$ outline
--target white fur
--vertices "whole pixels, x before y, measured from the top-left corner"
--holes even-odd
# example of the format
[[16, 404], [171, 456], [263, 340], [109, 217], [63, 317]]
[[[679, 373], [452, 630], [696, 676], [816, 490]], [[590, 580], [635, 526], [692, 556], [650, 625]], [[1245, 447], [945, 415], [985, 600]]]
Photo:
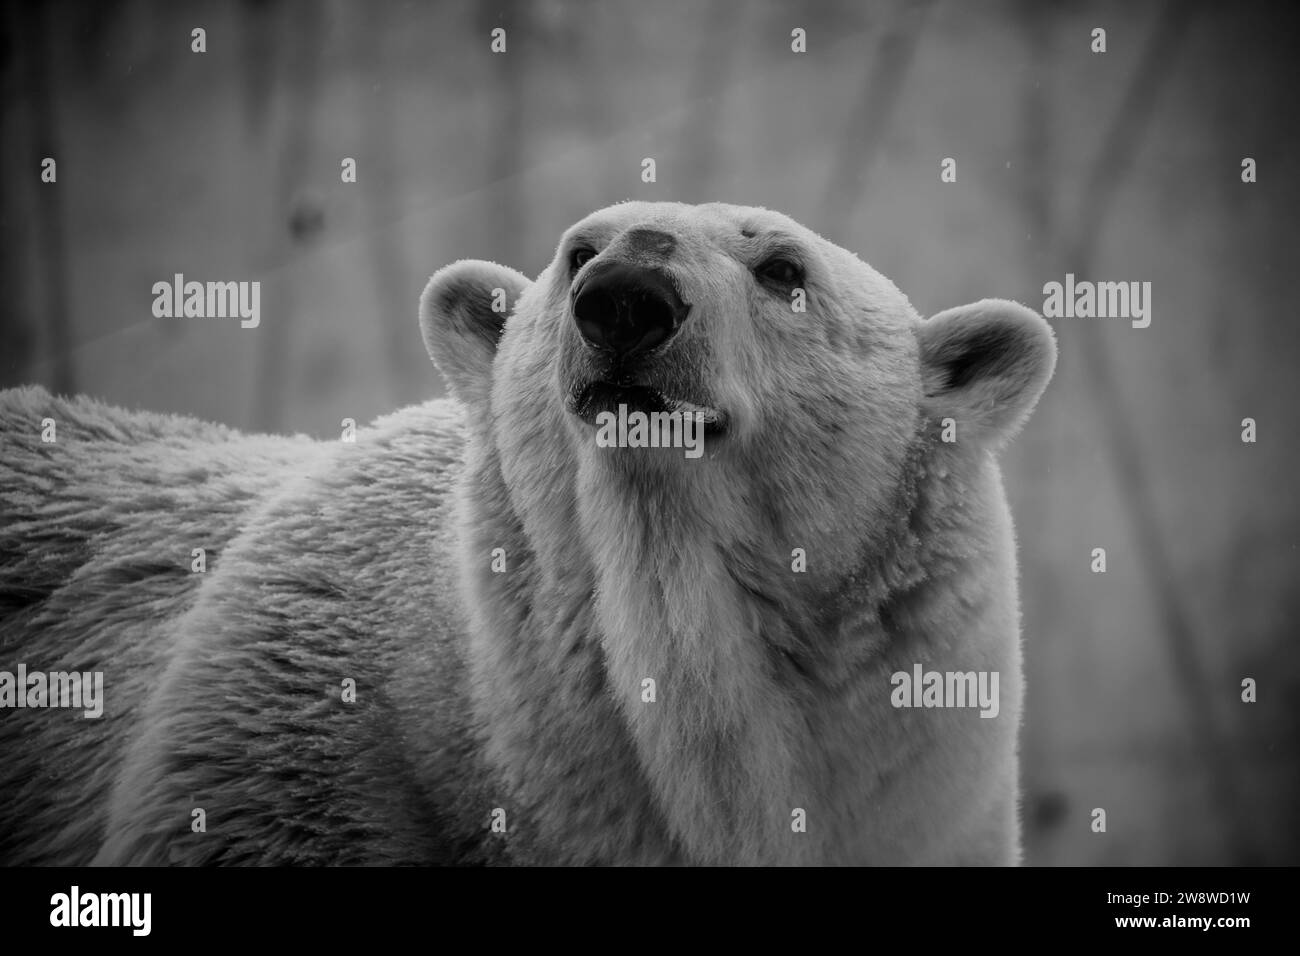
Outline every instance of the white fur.
[[[1043, 320], [1013, 303], [987, 301], [922, 322], [895, 287], [853, 256], [778, 214], [743, 207], [624, 203], [574, 225], [536, 282], [493, 263], [459, 263], [435, 275], [420, 304], [424, 341], [469, 413], [442, 401], [403, 410], [359, 432], [356, 446], [242, 435], [185, 419], [141, 415], [25, 389], [0, 394], [0, 643], [11, 662], [106, 671], [106, 717], [94, 724], [49, 710], [0, 716], [0, 818], [0, 859], [8, 863], [297, 863], [520, 862], [581, 863], [1014, 863], [1019, 857], [1016, 748], [1021, 688], [1015, 542], [993, 452], [1023, 423], [1050, 375], [1056, 350]], [[731, 429], [694, 462], [672, 449], [599, 449], [564, 400], [584, 358], [568, 307], [568, 242], [579, 236], [610, 257], [633, 226], [669, 231], [678, 242], [670, 268], [692, 313], [663, 359], [679, 398], [724, 409]], [[998, 670], [1001, 711], [892, 708], [890, 675], [920, 662], [929, 670]], [[804, 255], [807, 314], [756, 282], [752, 267], [778, 231]], [[208, 574], [188, 573], [190, 547], [210, 548]], [[60, 420], [59, 445], [36, 438], [42, 416]], [[513, 309], [504, 326], [487, 304], [498, 287]], [[939, 441], [942, 419], [956, 419], [958, 442]], [[357, 704], [340, 701], [342, 679], [357, 680]], [[807, 551], [807, 573], [791, 571], [791, 549]], [[506, 811], [507, 834], [488, 829], [496, 808]], [[207, 833], [191, 831], [194, 808], [206, 809]], [[643, 679], [656, 680], [657, 701], [642, 702]], [[791, 829], [794, 809], [806, 812], [807, 832]], [[506, 573], [491, 570], [496, 548], [506, 552]]]

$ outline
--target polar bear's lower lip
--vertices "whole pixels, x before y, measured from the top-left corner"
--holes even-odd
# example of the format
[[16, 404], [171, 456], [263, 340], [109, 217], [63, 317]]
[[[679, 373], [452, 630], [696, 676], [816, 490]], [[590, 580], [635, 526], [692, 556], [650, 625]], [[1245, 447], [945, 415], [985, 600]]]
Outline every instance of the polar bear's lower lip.
[[669, 411], [676, 413], [698, 415], [703, 415], [702, 420], [706, 426], [717, 426], [722, 424], [722, 414], [716, 409], [708, 406], [704, 406], [683, 400], [675, 400], [661, 394], [660, 397]]

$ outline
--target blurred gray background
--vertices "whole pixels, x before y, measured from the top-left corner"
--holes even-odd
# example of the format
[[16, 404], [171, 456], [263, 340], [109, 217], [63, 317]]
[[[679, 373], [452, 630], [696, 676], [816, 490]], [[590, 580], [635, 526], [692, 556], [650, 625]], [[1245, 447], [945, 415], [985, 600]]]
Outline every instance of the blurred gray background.
[[[1300, 655], [1295, 646], [1299, 525], [1295, 486], [1297, 192], [1294, 54], [1300, 34], [1285, 4], [942, 2], [605, 2], [431, 3], [287, 0], [211, 3], [103, 2], [5, 5], [3, 27], [0, 386], [27, 383], [259, 429], [337, 436], [342, 417], [359, 421], [445, 391], [423, 350], [415, 320], [416, 298], [431, 271], [460, 257], [491, 258], [536, 275], [552, 256], [561, 230], [590, 211], [625, 198], [764, 204], [793, 216], [888, 274], [925, 314], [990, 295], [1043, 307], [1042, 284], [1065, 277], [1153, 282], [1153, 324], [1138, 331], [1122, 320], [1056, 319], [1061, 355], [1056, 380], [1004, 463], [1020, 540], [1029, 696], [1023, 741], [1027, 861], [1042, 864], [1300, 863]], [[151, 285], [178, 272], [199, 280], [261, 280], [263, 324], [153, 318]], [[58, 159], [58, 185], [39, 182], [42, 157]], [[357, 159], [358, 183], [340, 183], [341, 158]], [[1108, 573], [1090, 573], [1092, 548], [1107, 548]], [[1258, 680], [1258, 704], [1240, 702], [1242, 678]], [[489, 52], [489, 32], [507, 29], [507, 54]], [[1108, 833], [1091, 833], [1091, 808], [1107, 809]], [[1240, 442], [1242, 418], [1257, 419], [1259, 442]], [[957, 183], [939, 182], [942, 158], [957, 159]], [[655, 157], [659, 182], [642, 184], [640, 161]], [[1257, 159], [1258, 183], [1240, 182], [1244, 156]], [[1091, 29], [1107, 29], [1107, 53], [1091, 53]], [[207, 53], [190, 52], [192, 28], [207, 30]], [[808, 53], [790, 52], [793, 28], [807, 30]]]

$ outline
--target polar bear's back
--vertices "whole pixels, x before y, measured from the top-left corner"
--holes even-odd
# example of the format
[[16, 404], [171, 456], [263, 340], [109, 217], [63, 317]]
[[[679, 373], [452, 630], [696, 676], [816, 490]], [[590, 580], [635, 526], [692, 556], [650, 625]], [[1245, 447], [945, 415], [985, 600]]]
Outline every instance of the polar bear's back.
[[[454, 627], [427, 636], [419, 622], [452, 620], [451, 597], [431, 552], [445, 550], [446, 512], [463, 442], [458, 412], [439, 401], [403, 410], [359, 431], [355, 444], [247, 434], [188, 418], [126, 411], [83, 399], [63, 400], [31, 388], [0, 392], [0, 670], [104, 672], [104, 714], [94, 720], [73, 709], [13, 709], [0, 714], [0, 863], [88, 863], [116, 829], [116, 858], [136, 862], [200, 862], [275, 857], [260, 840], [258, 813], [286, 792], [286, 779], [349, 748], [367, 749], [391, 766], [402, 741], [387, 739], [412, 677], [458, 681]], [[358, 677], [360, 707], [321, 714], [321, 700], [304, 697], [305, 678], [327, 680], [335, 689], [346, 676]], [[172, 836], [186, 833], [192, 805], [200, 801], [213, 816], [209, 837], [182, 847]], [[304, 852], [286, 842], [283, 861], [342, 861], [335, 849], [306, 842]], [[343, 821], [355, 810], [347, 800], [316, 810]], [[282, 733], [280, 762], [256, 745]], [[42, 442], [42, 421], [55, 422], [55, 442]], [[195, 548], [205, 551], [206, 571], [192, 569]], [[436, 725], [459, 722], [459, 715], [436, 714]], [[426, 656], [417, 644], [428, 637], [435, 645]], [[304, 808], [315, 798], [300, 784]], [[365, 847], [346, 827], [340, 836]], [[437, 766], [407, 771], [437, 775]]]
[[68, 587], [105, 597], [117, 589], [144, 588], [135, 600], [188, 593], [198, 580], [190, 575], [192, 547], [218, 550], [243, 525], [249, 511], [283, 475], [315, 457], [314, 441], [301, 437], [246, 436], [234, 430], [187, 417], [128, 411], [83, 398], [62, 399], [36, 386], [0, 391], [0, 629], [11, 649], [15, 631], [61, 590]]
[[101, 719], [87, 719], [78, 709], [5, 709], [0, 715], [0, 861], [83, 863], [91, 857], [112, 772], [148, 688], [155, 685], [167, 658], [167, 623], [190, 607], [205, 575], [192, 572], [194, 548], [203, 548], [209, 566], [246, 524], [249, 512], [283, 472], [314, 453], [310, 440], [245, 436], [234, 430], [189, 418], [124, 410], [84, 398], [61, 399], [36, 386], [0, 392], [0, 670], [103, 672], [105, 709]]

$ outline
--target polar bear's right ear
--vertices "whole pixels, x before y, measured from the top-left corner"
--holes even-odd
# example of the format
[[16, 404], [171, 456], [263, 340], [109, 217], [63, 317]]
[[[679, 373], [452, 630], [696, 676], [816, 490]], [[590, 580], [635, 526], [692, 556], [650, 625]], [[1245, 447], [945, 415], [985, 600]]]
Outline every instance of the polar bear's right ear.
[[495, 263], [477, 260], [461, 260], [440, 270], [431, 277], [421, 297], [419, 315], [421, 333], [431, 359], [446, 378], [454, 396], [473, 408], [486, 407], [491, 387], [492, 363], [506, 320], [515, 307], [518, 299], [531, 283], [522, 273]]
[[1046, 320], [1031, 310], [1012, 301], [988, 299], [937, 314], [918, 326], [925, 411], [932, 420], [953, 419], [957, 424], [957, 436], [968, 435], [990, 447], [998, 447], [1010, 439], [1029, 416], [1054, 371], [1057, 352], [1053, 333]]

